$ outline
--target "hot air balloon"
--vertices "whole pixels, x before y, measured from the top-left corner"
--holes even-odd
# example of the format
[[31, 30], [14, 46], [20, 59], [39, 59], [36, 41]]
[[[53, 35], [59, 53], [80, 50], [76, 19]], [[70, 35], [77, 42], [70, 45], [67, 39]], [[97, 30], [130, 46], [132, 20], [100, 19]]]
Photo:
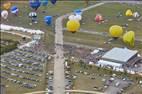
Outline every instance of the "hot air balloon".
[[123, 42], [131, 46], [134, 46], [135, 40], [135, 33], [132, 31], [130, 31], [126, 33], [123, 35]]
[[7, 10], [3, 10], [1, 13], [1, 17], [4, 19], [7, 19], [8, 15], [8, 11]]
[[46, 6], [48, 5], [48, 0], [40, 0], [41, 4], [41, 5]]
[[134, 12], [133, 15], [134, 18], [136, 18], [140, 17], [140, 14], [138, 12]]
[[80, 27], [80, 25], [79, 21], [73, 20], [69, 20], [66, 25], [68, 31], [73, 32], [71, 33], [75, 33]]
[[37, 23], [37, 13], [35, 12], [30, 12], [29, 15], [30, 19], [31, 17], [32, 22]]
[[47, 25], [51, 25], [52, 23], [52, 21], [53, 17], [51, 16], [46, 16], [44, 17], [44, 21]]
[[71, 15], [67, 18], [70, 20], [75, 20], [75, 15]]
[[129, 17], [132, 16], [133, 16], [132, 10], [130, 9], [128, 9], [125, 13], [125, 15]]
[[123, 32], [123, 28], [121, 26], [117, 25], [114, 25], [109, 28], [109, 32], [111, 36], [111, 37], [116, 38], [120, 37], [121, 36]]
[[53, 5], [55, 5], [57, 0], [50, 0]]
[[19, 10], [17, 6], [12, 6], [10, 10], [11, 10], [11, 13], [17, 15], [17, 14]]
[[29, 3], [30, 3], [30, 7], [34, 9], [35, 10], [36, 10], [40, 7], [40, 3], [41, 4], [39, 0], [30, 0]]
[[8, 2], [3, 4], [3, 8], [6, 10], [9, 10], [11, 6], [11, 4], [12, 3]]
[[98, 24], [99, 23], [104, 20], [103, 19], [103, 18], [101, 14], [97, 14], [95, 18], [95, 20]]
[[82, 15], [82, 10], [80, 9], [76, 9], [75, 11], [74, 9], [74, 14], [77, 15]]
[[81, 15], [76, 15], [75, 18], [75, 20], [81, 21], [82, 17]]

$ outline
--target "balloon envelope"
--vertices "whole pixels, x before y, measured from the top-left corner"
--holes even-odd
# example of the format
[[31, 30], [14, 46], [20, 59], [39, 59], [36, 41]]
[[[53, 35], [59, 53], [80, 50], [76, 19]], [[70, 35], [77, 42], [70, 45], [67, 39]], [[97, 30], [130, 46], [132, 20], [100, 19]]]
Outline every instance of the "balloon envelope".
[[75, 15], [71, 15], [67, 18], [70, 20], [75, 20]]
[[132, 16], [133, 15], [132, 10], [128, 9], [125, 14], [127, 16]]
[[3, 10], [1, 13], [1, 17], [4, 19], [7, 19], [8, 15], [8, 11], [7, 10]]
[[74, 19], [79, 21], [83, 18], [82, 17], [81, 15], [76, 15], [75, 17], [76, 18]]
[[123, 42], [131, 46], [134, 46], [135, 38], [135, 33], [132, 31], [130, 31], [126, 33], [123, 35]]
[[41, 4], [41, 5], [46, 6], [48, 5], [48, 0], [40, 0]]
[[29, 4], [30, 2], [30, 7], [36, 10], [40, 7], [40, 3], [41, 4], [39, 0], [30, 0]]
[[75, 11], [74, 9], [74, 14], [77, 15], [82, 15], [82, 10], [80, 9], [76, 9]]
[[16, 14], [19, 10], [17, 6], [12, 6], [10, 10], [11, 10], [11, 13]]
[[44, 18], [44, 22], [49, 25], [51, 25], [53, 17], [51, 16], [45, 16]]
[[29, 17], [37, 17], [37, 13], [35, 12], [30, 12], [29, 15]]
[[12, 3], [8, 2], [4, 4], [3, 3], [3, 8], [7, 10], [10, 9], [11, 5], [11, 4]]
[[79, 21], [73, 20], [69, 20], [66, 25], [68, 31], [73, 32], [71, 33], [75, 33], [80, 27], [80, 25]]
[[101, 22], [103, 19], [102, 15], [98, 14], [97, 14], [95, 18], [96, 23], [97, 22]]
[[134, 18], [136, 18], [140, 17], [140, 14], [138, 12], [134, 12], [133, 15]]
[[50, 0], [52, 4], [55, 4], [57, 0]]
[[117, 25], [114, 25], [109, 28], [109, 32], [111, 36], [112, 37], [117, 38], [121, 36], [123, 32], [123, 28], [122, 27]]

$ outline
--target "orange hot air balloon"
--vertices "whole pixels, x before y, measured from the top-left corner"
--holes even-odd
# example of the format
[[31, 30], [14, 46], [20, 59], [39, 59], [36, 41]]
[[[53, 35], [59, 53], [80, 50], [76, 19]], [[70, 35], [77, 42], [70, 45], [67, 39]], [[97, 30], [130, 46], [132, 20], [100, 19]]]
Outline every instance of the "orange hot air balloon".
[[3, 7], [4, 9], [9, 10], [11, 6], [11, 3], [9, 2], [5, 3], [4, 2]]

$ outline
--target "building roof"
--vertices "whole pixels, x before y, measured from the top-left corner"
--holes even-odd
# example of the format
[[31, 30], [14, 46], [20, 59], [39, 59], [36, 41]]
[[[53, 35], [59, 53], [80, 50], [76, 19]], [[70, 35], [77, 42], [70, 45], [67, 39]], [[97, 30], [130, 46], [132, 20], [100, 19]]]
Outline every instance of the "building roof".
[[139, 52], [137, 51], [130, 50], [126, 48], [118, 48], [116, 47], [112, 49], [111, 50], [104, 54], [105, 55], [101, 57], [104, 59], [107, 59], [115, 61], [117, 61], [125, 63], [135, 55]]

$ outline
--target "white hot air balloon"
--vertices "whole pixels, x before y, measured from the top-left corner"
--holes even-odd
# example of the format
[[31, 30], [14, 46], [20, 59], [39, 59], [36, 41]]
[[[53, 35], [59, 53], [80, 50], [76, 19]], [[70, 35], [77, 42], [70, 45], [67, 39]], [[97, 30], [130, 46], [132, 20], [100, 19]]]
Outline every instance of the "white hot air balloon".
[[70, 20], [75, 20], [75, 15], [71, 15], [67, 18]]
[[1, 13], [1, 17], [4, 19], [7, 19], [8, 15], [8, 11], [7, 10], [3, 10]]
[[81, 15], [76, 15], [75, 17], [76, 18], [74, 19], [79, 21], [83, 18], [82, 17]]
[[133, 15], [134, 18], [136, 18], [140, 17], [140, 14], [138, 12], [134, 12]]

